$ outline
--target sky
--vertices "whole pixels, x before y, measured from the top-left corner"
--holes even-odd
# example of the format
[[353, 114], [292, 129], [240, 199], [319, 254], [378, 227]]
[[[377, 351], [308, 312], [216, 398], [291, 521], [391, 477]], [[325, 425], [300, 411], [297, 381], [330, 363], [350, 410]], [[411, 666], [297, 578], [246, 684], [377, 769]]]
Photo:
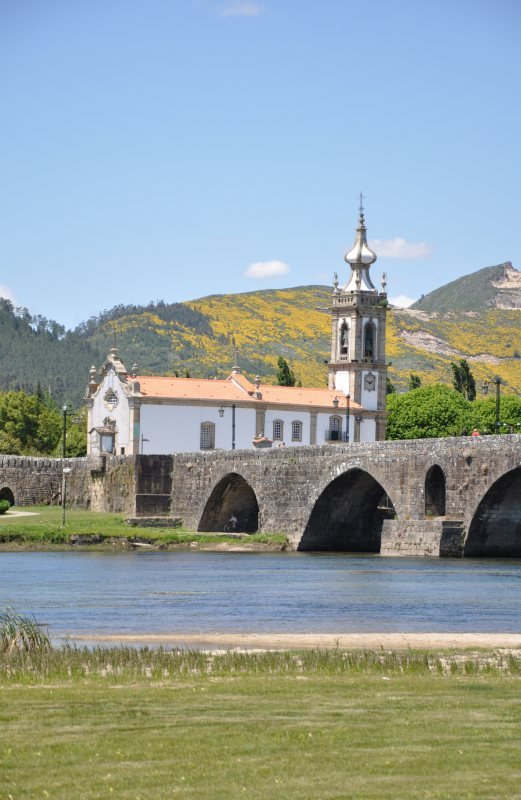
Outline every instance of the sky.
[[183, 301], [214, 294], [332, 283], [334, 271], [344, 285], [349, 274], [343, 256], [353, 242], [362, 191], [369, 239], [379, 258], [370, 270], [376, 286], [386, 271], [390, 299], [404, 304], [462, 275], [508, 260], [521, 269], [521, 242], [518, 198], [521, 185], [521, 2], [513, 0], [122, 0], [0, 0], [0, 69], [2, 146], [0, 150], [0, 295], [70, 328], [116, 304]]

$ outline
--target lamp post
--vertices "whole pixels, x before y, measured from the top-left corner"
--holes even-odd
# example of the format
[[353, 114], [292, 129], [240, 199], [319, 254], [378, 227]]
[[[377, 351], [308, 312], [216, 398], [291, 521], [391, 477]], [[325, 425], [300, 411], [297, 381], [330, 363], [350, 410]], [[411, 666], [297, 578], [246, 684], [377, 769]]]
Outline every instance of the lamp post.
[[143, 448], [144, 442], [148, 442], [150, 441], [147, 437], [146, 439], [142, 433], [141, 436], [141, 454], [143, 454], [144, 450], [144, 446]]
[[66, 457], [66, 451], [67, 419], [67, 406], [65, 403], [62, 408], [63, 416], [63, 459], [67, 458]]
[[[231, 408], [232, 408], [232, 450], [235, 450], [236, 444], [236, 405], [232, 404]], [[219, 415], [222, 419], [225, 409], [222, 405], [218, 410]]]
[[[499, 376], [496, 376], [493, 382], [495, 386], [495, 432], [497, 436], [500, 432], [500, 418], [501, 396], [501, 380]], [[488, 395], [489, 385], [486, 380], [483, 384], [482, 389], [483, 395]]]
[[62, 487], [62, 527], [65, 527], [66, 515], [66, 508], [67, 486], [67, 479], [71, 471], [71, 469], [65, 466], [62, 471], [63, 476]]

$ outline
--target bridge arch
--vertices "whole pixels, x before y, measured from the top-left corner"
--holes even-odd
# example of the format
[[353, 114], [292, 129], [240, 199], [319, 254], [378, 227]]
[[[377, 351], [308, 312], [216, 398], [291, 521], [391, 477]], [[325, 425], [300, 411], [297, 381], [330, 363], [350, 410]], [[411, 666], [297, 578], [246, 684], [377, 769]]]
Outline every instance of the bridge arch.
[[298, 546], [298, 550], [306, 550], [348, 552], [380, 552], [381, 532], [384, 519], [395, 517], [395, 509], [389, 495], [378, 480], [365, 470], [356, 466], [344, 472], [327, 484], [314, 504], [302, 537]]
[[0, 488], [0, 500], [7, 500], [11, 506], [15, 506], [15, 500], [13, 492], [9, 487], [5, 486], [2, 488]]
[[426, 517], [436, 517], [445, 516], [446, 512], [446, 480], [444, 470], [437, 464], [433, 464], [427, 471], [425, 477], [424, 491], [425, 507], [424, 511]]
[[516, 467], [498, 478], [489, 488], [479, 503], [471, 521], [464, 548], [464, 557], [486, 557], [521, 558], [521, 467]]
[[211, 532], [220, 532], [228, 529], [230, 520], [233, 516], [237, 521], [236, 532], [254, 533], [258, 530], [259, 522], [259, 507], [256, 495], [250, 484], [239, 474], [235, 472], [230, 472], [220, 479], [213, 489], [204, 507], [197, 530]]

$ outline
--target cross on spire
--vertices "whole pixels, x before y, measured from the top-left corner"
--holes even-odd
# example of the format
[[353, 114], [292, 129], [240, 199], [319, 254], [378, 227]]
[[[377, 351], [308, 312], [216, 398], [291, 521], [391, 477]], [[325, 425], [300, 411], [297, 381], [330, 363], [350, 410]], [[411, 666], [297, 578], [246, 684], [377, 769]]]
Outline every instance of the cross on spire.
[[363, 214], [364, 210], [363, 201], [365, 198], [365, 197], [362, 192], [360, 192], [359, 197], [360, 203], [359, 208], [360, 214]]

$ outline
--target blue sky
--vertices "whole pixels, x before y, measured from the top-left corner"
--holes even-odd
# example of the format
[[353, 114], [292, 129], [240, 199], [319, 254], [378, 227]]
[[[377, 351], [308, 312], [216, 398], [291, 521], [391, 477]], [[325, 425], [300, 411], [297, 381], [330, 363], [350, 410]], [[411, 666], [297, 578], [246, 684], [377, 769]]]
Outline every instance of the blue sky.
[[372, 269], [374, 282], [387, 272], [389, 295], [415, 298], [463, 274], [508, 260], [521, 268], [521, 244], [518, 195], [521, 185], [520, 65], [521, 5], [517, 0], [106, 0], [2, 0], [0, 7], [0, 68], [3, 146], [0, 151], [0, 294], [70, 327], [115, 304], [186, 300], [210, 294], [331, 282], [334, 271], [348, 279], [343, 254], [353, 241], [360, 190], [364, 191], [368, 235], [380, 257]]

